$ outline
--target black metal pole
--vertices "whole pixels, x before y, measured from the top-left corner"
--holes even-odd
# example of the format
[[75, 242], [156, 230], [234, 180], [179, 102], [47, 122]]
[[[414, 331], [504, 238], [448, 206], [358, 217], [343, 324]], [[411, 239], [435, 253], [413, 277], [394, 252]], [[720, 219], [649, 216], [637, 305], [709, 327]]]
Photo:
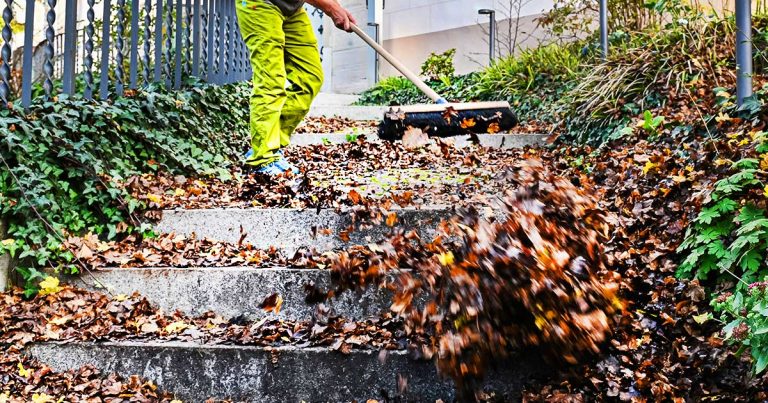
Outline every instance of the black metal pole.
[[607, 0], [600, 0], [600, 36], [601, 44], [602, 56], [605, 60], [608, 56], [609, 50], [608, 34], [609, 36], [608, 19], [608, 9]]
[[490, 63], [492, 64], [496, 57], [495, 44], [496, 46], [496, 26], [497, 24], [495, 16], [496, 12], [494, 11], [496, 10], [486, 9], [479, 10], [479, 14], [484, 15], [488, 15], [490, 20], [489, 25], [489, 29], [490, 33], [489, 44], [490, 48], [489, 51], [489, 55]]

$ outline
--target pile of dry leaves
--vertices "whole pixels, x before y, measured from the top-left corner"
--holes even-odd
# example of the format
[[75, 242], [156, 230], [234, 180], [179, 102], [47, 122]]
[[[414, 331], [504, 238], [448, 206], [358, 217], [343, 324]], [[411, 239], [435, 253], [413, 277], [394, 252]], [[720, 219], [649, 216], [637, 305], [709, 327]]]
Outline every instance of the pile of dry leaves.
[[617, 276], [606, 269], [601, 244], [606, 239], [608, 227], [593, 198], [586, 195], [565, 179], [557, 178], [537, 160], [531, 160], [517, 165], [498, 178], [515, 190], [504, 196], [501, 218], [490, 221], [475, 209], [469, 209], [443, 225], [441, 232], [434, 240], [421, 240], [415, 231], [401, 231], [381, 245], [341, 252], [331, 264], [334, 279], [339, 287], [328, 294], [335, 295], [347, 288], [357, 288], [379, 283], [395, 272], [396, 278], [387, 285], [395, 293], [392, 311], [404, 319], [408, 330], [431, 335], [430, 343], [422, 347], [422, 354], [428, 358], [434, 357], [441, 371], [455, 380], [464, 393], [472, 393], [488, 367], [495, 363], [502, 363], [520, 348], [537, 347], [556, 359], [571, 363], [598, 352], [611, 329], [613, 313], [622, 306], [615, 294]]
[[503, 150], [487, 148], [456, 148], [448, 142], [438, 141], [417, 150], [410, 150], [400, 143], [373, 143], [361, 141], [336, 145], [317, 145], [285, 150], [286, 157], [303, 171], [300, 175], [283, 177], [273, 181], [243, 174], [237, 170], [233, 172], [234, 180], [225, 181], [213, 179], [207, 180], [165, 175], [147, 175], [131, 178], [125, 185], [134, 197], [147, 203], [150, 209], [199, 208], [227, 207], [232, 208], [259, 207], [313, 208], [334, 208], [356, 204], [349, 196], [351, 188], [363, 195], [383, 199], [398, 195], [408, 194], [408, 205], [467, 205], [491, 195], [503, 193], [506, 184], [492, 179], [524, 157], [524, 150]]
[[[0, 294], [0, 344], [22, 347], [32, 342], [49, 341], [157, 340], [193, 342], [211, 344], [230, 344], [260, 346], [326, 346], [345, 353], [353, 349], [401, 350], [408, 348], [413, 343], [420, 344], [420, 335], [406, 335], [401, 321], [386, 317], [358, 322], [319, 314], [313, 321], [295, 322], [265, 318], [259, 321], [251, 322], [237, 318], [226, 320], [211, 313], [195, 318], [188, 317], [179, 312], [168, 314], [152, 306], [146, 299], [136, 295], [130, 296], [120, 295], [113, 297], [68, 286], [44, 288], [33, 300], [25, 300], [21, 289]], [[265, 311], [280, 312], [281, 300], [277, 294], [265, 299], [262, 306]]]
[[115, 375], [104, 376], [97, 368], [85, 367], [76, 371], [64, 372], [56, 372], [49, 367], [22, 354], [19, 349], [12, 347], [4, 350], [0, 360], [0, 401], [11, 403], [24, 403], [28, 402], [41, 403], [89, 401], [132, 402], [174, 402], [173, 395], [160, 391], [152, 382], [143, 380], [135, 376], [125, 379]]

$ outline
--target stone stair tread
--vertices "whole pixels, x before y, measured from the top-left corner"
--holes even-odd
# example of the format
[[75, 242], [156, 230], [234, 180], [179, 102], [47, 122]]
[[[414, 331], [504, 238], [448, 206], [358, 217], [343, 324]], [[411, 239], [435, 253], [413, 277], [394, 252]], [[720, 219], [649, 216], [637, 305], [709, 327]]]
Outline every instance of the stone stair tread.
[[[320, 251], [328, 251], [355, 244], [364, 245], [382, 240], [391, 229], [383, 223], [374, 227], [349, 232], [349, 241], [342, 240], [339, 235], [350, 228], [353, 224], [351, 215], [330, 209], [313, 210], [309, 209], [269, 208], [215, 208], [213, 209], [184, 209], [163, 211], [161, 220], [155, 226], [156, 231], [163, 233], [175, 233], [189, 236], [195, 233], [198, 237], [233, 243], [246, 242], [259, 249], [268, 249], [274, 246], [283, 251], [289, 256], [301, 248], [314, 248]], [[451, 218], [452, 209], [442, 206], [426, 206], [419, 208], [392, 209], [397, 215], [398, 225], [407, 228], [418, 228], [422, 236], [427, 237], [431, 236], [442, 219]]]
[[[95, 270], [91, 275], [68, 278], [68, 283], [95, 291], [107, 290], [115, 295], [130, 295], [137, 292], [167, 313], [180, 311], [189, 316], [198, 316], [211, 311], [226, 319], [239, 317], [250, 320], [266, 318], [297, 321], [312, 320], [317, 305], [305, 303], [307, 293], [305, 286], [311, 285], [320, 290], [328, 290], [332, 286], [330, 270], [280, 267], [202, 267], [180, 268], [157, 267], [153, 268], [111, 268]], [[324, 303], [334, 313], [347, 319], [360, 320], [378, 316], [389, 311], [391, 296], [389, 292], [375, 288], [362, 291], [349, 291]], [[266, 313], [260, 307], [261, 303], [272, 294], [279, 294], [283, 300], [282, 308], [279, 313]]]
[[[480, 145], [484, 147], [506, 149], [521, 148], [527, 146], [544, 145], [549, 135], [544, 134], [513, 134], [486, 134], [477, 136], [480, 141]], [[291, 139], [291, 146], [296, 147], [325, 144], [342, 144], [350, 141], [349, 134], [356, 134], [370, 142], [379, 142], [383, 141], [376, 133], [356, 133], [351, 129], [349, 133], [345, 132], [326, 134], [313, 133], [305, 134], [294, 134]], [[469, 135], [465, 135], [445, 139], [443, 140], [451, 142], [457, 147], [465, 147], [473, 144]]]
[[[64, 371], [91, 365], [107, 373], [117, 373], [123, 376], [137, 375], [154, 382], [159, 388], [176, 394], [177, 398], [186, 401], [204, 401], [210, 398], [252, 402], [299, 401], [328, 401], [333, 402], [374, 399], [387, 400], [399, 395], [399, 390], [405, 390], [404, 401], [425, 402], [438, 400], [451, 401], [456, 397], [452, 383], [438, 376], [433, 362], [412, 360], [405, 351], [391, 351], [386, 354], [371, 350], [353, 350], [347, 355], [330, 348], [262, 347], [199, 344], [191, 342], [121, 342], [40, 343], [29, 346], [26, 351], [33, 357], [50, 365], [54, 370]], [[547, 374], [549, 370], [535, 354], [525, 353], [488, 375], [485, 389], [496, 392], [510, 400], [518, 400], [524, 385]]]

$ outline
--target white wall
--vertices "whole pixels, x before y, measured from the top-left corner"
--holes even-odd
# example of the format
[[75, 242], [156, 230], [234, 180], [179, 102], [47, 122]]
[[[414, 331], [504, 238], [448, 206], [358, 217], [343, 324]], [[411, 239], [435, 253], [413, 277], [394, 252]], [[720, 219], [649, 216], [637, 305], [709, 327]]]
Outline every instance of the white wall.
[[[462, 0], [387, 0], [384, 10], [384, 40], [420, 35], [476, 25], [488, 21], [488, 16], [482, 16], [477, 13], [481, 9], [493, 9], [497, 11], [497, 19], [502, 20], [511, 17], [504, 12], [509, 9], [509, 0], [476, 0], [472, 1]], [[549, 9], [553, 6], [553, 0], [531, 0], [522, 6], [520, 17], [540, 14], [542, 10]]]

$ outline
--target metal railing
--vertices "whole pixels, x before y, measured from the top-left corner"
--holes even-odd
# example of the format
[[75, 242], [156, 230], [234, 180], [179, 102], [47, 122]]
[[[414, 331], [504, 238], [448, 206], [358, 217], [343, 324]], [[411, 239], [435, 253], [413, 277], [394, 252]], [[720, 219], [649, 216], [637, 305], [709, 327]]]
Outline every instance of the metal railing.
[[[42, 84], [42, 96], [49, 99], [55, 96], [60, 79], [62, 93], [70, 95], [81, 93], [88, 99], [96, 98], [107, 99], [151, 83], [162, 83], [170, 88], [179, 89], [187, 77], [197, 77], [213, 84], [225, 84], [248, 80], [251, 76], [248, 53], [241, 36], [235, 10], [235, 0], [104, 0], [102, 18], [97, 20], [94, 8], [96, 0], [88, 0], [84, 27], [78, 30], [77, 0], [65, 0], [63, 32], [56, 33], [56, 0], [45, 0], [46, 17], [43, 23], [45, 38], [40, 82], [33, 82], [34, 32], [36, 28], [35, 11], [37, 0], [24, 0], [25, 21], [21, 87], [21, 103], [26, 107], [32, 103], [33, 86]], [[0, 100], [4, 106], [11, 101], [11, 51], [13, 11], [13, 0], [4, 0], [0, 54]], [[97, 23], [101, 24], [101, 34], [97, 36]]]

